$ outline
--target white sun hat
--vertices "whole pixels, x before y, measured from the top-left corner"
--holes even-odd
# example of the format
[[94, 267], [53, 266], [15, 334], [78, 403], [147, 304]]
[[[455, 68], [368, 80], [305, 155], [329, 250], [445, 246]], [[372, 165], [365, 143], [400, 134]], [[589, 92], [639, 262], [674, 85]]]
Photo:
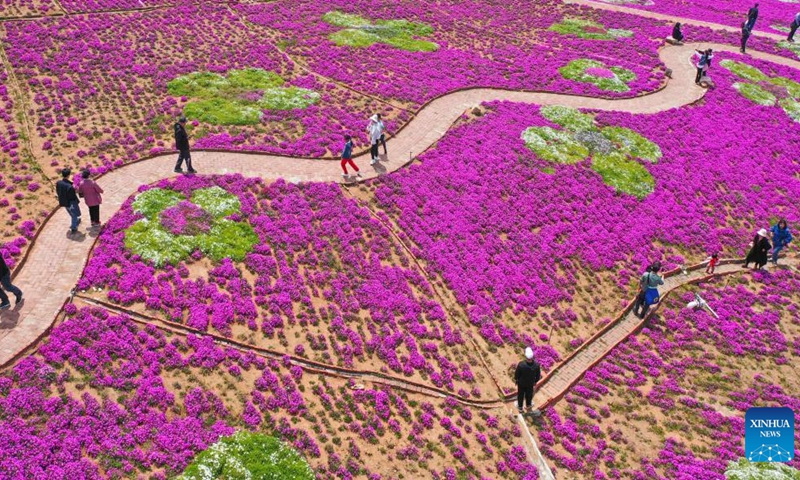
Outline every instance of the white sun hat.
[[533, 351], [530, 347], [526, 347], [525, 351], [525, 355], [527, 359], [532, 359], [534, 355]]

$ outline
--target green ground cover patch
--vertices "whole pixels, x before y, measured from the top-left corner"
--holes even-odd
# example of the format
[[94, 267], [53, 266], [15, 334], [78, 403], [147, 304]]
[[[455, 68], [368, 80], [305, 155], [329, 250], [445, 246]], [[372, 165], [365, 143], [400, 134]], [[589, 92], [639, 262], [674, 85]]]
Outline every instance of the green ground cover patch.
[[740, 82], [735, 82], [732, 86], [742, 95], [758, 105], [773, 106], [776, 102], [776, 97], [771, 93], [767, 91], [759, 85], [755, 84]]
[[561, 22], [551, 25], [548, 30], [565, 35], [572, 35], [587, 39], [606, 40], [612, 40], [618, 38], [626, 38], [631, 37], [635, 34], [630, 30], [618, 29], [606, 29], [604, 25], [590, 20], [576, 18], [564, 17]]
[[635, 159], [639, 159], [655, 164], [662, 156], [662, 151], [657, 145], [638, 133], [625, 127], [612, 126], [598, 127], [592, 116], [581, 112], [574, 108], [561, 106], [543, 106], [540, 111], [544, 117], [562, 128], [558, 130], [548, 126], [526, 128], [520, 135], [527, 147], [543, 160], [558, 164], [572, 164], [581, 162], [591, 157], [591, 167], [603, 178], [604, 182], [619, 191], [642, 198], [653, 192], [655, 184], [654, 179], [647, 169]]
[[735, 462], [730, 462], [727, 467], [725, 473], [726, 480], [800, 480], [800, 471], [783, 463], [773, 462], [750, 462], [746, 458], [742, 458]]
[[614, 66], [608, 67], [602, 62], [589, 59], [575, 59], [559, 69], [559, 73], [566, 79], [592, 84], [603, 90], [618, 92], [625, 92], [630, 90], [628, 84], [636, 79], [636, 75], [630, 70], [620, 67]]
[[305, 108], [319, 101], [320, 95], [312, 90], [290, 86], [284, 86], [285, 82], [279, 75], [262, 69], [250, 68], [229, 71], [227, 76], [209, 72], [195, 72], [175, 78], [167, 84], [168, 94], [175, 96], [188, 97], [192, 99], [184, 108], [184, 115], [188, 118], [216, 125], [254, 125], [260, 123], [263, 110], [285, 110]]
[[314, 474], [307, 462], [299, 453], [286, 444], [273, 437], [258, 433], [239, 431], [231, 436], [223, 437], [204, 451], [199, 453], [178, 480], [214, 480], [218, 479], [235, 480], [314, 480]]
[[196, 190], [188, 202], [179, 192], [156, 188], [140, 193], [133, 202], [133, 210], [145, 216], [125, 230], [125, 246], [133, 253], [157, 266], [177, 263], [189, 257], [196, 249], [217, 262], [227, 257], [240, 262], [259, 240], [250, 223], [223, 218], [240, 211], [241, 206], [238, 197], [217, 186]]
[[425, 24], [403, 20], [380, 20], [372, 21], [361, 16], [337, 11], [333, 11], [325, 14], [321, 19], [325, 22], [344, 29], [333, 33], [328, 37], [339, 46], [348, 46], [360, 48], [368, 47], [377, 43], [385, 44], [403, 50], [415, 52], [429, 52], [437, 50], [439, 47], [436, 43], [417, 38], [429, 36], [433, 33], [433, 28]]

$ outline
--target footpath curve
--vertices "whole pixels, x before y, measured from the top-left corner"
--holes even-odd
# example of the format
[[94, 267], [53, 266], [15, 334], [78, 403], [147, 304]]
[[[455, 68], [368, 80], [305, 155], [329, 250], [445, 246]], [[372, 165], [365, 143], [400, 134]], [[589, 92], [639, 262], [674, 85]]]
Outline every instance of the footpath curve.
[[[390, 156], [371, 170], [363, 155], [357, 158], [366, 180], [394, 171], [408, 164], [412, 158], [432, 146], [465, 111], [485, 101], [501, 100], [542, 105], [562, 105], [608, 111], [612, 110], [646, 114], [660, 112], [692, 103], [703, 97], [705, 90], [693, 84], [694, 68], [688, 60], [695, 48], [711, 47], [718, 51], [739, 52], [735, 46], [708, 43], [664, 47], [659, 53], [662, 60], [674, 73], [664, 88], [652, 93], [629, 99], [604, 99], [554, 93], [509, 91], [483, 88], [458, 91], [438, 98], [428, 103], [395, 137], [388, 139]], [[66, 236], [68, 221], [66, 212], [59, 208], [41, 228], [28, 253], [23, 267], [13, 280], [25, 293], [25, 302], [9, 311], [2, 312], [2, 326], [12, 330], [0, 340], [0, 366], [6, 366], [47, 333], [62, 305], [76, 284], [91, 248], [91, 237], [82, 236], [70, 241]], [[341, 181], [339, 162], [248, 153], [222, 152], [196, 152], [193, 156], [195, 166], [201, 174], [225, 174], [234, 173], [271, 180], [281, 178], [291, 182], [314, 181], [326, 182]], [[119, 210], [123, 202], [143, 184], [149, 184], [171, 175], [176, 154], [167, 154], [123, 166], [102, 176], [99, 182], [106, 192], [101, 210], [103, 219], [107, 219]], [[800, 69], [800, 62], [777, 56], [753, 51], [751, 56]]]
[[[606, 3], [601, 0], [563, 0], [564, 3], [571, 4], [580, 5], [596, 9], [618, 12], [642, 17], [671, 22], [671, 23], [680, 22], [685, 25], [689, 25], [707, 27], [716, 30], [720, 30], [734, 33], [741, 34], [741, 26], [729, 25], [682, 17], [634, 7], [630, 7], [618, 4]], [[786, 39], [787, 35], [764, 31], [759, 29], [754, 31], [751, 35], [780, 41]], [[669, 32], [665, 31], [665, 35]]]

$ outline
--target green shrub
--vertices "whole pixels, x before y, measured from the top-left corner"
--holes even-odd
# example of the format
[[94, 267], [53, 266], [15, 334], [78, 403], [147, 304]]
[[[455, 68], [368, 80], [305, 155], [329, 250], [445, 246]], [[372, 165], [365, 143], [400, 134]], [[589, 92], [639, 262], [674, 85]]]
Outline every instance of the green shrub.
[[224, 437], [197, 455], [178, 480], [314, 480], [314, 474], [307, 462], [293, 449], [277, 439], [263, 434], [244, 431], [238, 431], [232, 436]]

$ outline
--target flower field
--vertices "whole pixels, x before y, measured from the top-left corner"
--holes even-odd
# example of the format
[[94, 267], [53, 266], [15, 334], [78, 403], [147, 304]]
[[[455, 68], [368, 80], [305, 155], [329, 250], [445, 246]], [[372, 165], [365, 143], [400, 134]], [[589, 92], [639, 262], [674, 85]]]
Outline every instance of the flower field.
[[27, 358], [0, 379], [3, 452], [0, 471], [12, 478], [122, 478], [146, 473], [151, 478], [171, 478], [183, 470], [195, 454], [236, 428], [263, 429], [274, 432], [307, 458], [318, 475], [342, 478], [390, 478], [398, 471], [444, 479], [458, 474], [479, 477], [493, 471], [522, 476], [531, 469], [517, 444], [521, 433], [517, 424], [499, 411], [473, 409], [452, 400], [436, 400], [386, 388], [369, 389], [325, 374], [309, 372], [285, 358], [268, 358], [221, 345], [207, 337], [175, 335], [151, 325], [141, 326], [127, 317], [113, 315], [102, 309], [67, 305], [67, 319], [33, 357]]
[[[727, 463], [741, 458], [744, 429], [744, 413], [750, 406], [785, 406], [793, 409], [798, 420], [800, 407], [796, 393], [800, 387], [792, 366], [800, 356], [800, 324], [797, 310], [800, 275], [785, 271], [770, 275], [758, 274], [749, 280], [741, 277], [721, 278], [697, 287], [719, 315], [718, 320], [705, 310], [691, 311], [684, 307], [694, 297], [686, 290], [668, 300], [656, 320], [611, 353], [607, 359], [588, 372], [586, 376], [565, 398], [565, 402], [548, 412], [539, 434], [544, 451], [561, 468], [593, 478], [696, 478], [721, 479]], [[791, 466], [800, 467], [796, 456]]]
[[[752, 56], [716, 51], [708, 91], [692, 85], [691, 48], [738, 42], [738, 34], [692, 25], [691, 19], [733, 24], [751, 5], [635, 1], [629, 6], [687, 17], [688, 47], [663, 46], [672, 23], [557, 1], [366, 1], [0, 0], [0, 211], [6, 212], [0, 250], [13, 272], [55, 272], [62, 278], [19, 282], [26, 301], [0, 313], [0, 354], [9, 359], [0, 373], [0, 479], [255, 478], [277, 470], [297, 478], [482, 480], [551, 478], [547, 463], [559, 478], [723, 480], [725, 471], [764, 471], [743, 459], [744, 412], [751, 406], [784, 405], [800, 414], [800, 384], [793, 368], [800, 356], [799, 287], [794, 243], [784, 250], [783, 266], [753, 273], [743, 270], [677, 287], [639, 330], [625, 314], [644, 268], [658, 259], [666, 270], [701, 262], [713, 252], [724, 258], [743, 258], [756, 231], [784, 217], [795, 234], [800, 223], [800, 77], [797, 47], [762, 36], [751, 39]], [[62, 167], [90, 170], [104, 191], [102, 226], [64, 237], [66, 214], [57, 207], [54, 184]], [[353, 134], [355, 155], [368, 149], [367, 120], [377, 112], [385, 121], [390, 147], [377, 166], [356, 158], [364, 178], [334, 184], [344, 135]], [[514, 368], [529, 346], [545, 375], [534, 401], [542, 417], [516, 416]], [[185, 114], [191, 148], [212, 152], [198, 156], [199, 174], [172, 174], [173, 123]], [[756, 30], [772, 29], [791, 5], [767, 0]], [[65, 300], [55, 320], [31, 314], [43, 295]], [[684, 308], [699, 291], [720, 316]], [[392, 145], [420, 146], [417, 158], [397, 159]], [[628, 329], [618, 345], [604, 334]], [[6, 344], [19, 333], [32, 346]]]

